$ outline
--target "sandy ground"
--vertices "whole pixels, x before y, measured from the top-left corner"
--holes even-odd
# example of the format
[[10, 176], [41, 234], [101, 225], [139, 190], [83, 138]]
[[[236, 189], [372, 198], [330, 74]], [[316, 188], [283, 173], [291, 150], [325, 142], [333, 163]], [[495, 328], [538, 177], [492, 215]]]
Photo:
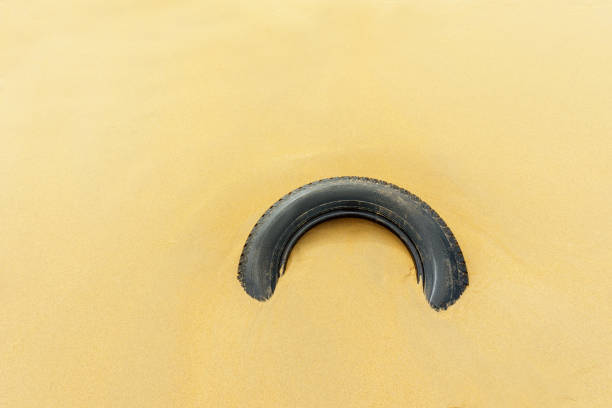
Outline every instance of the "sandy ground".
[[[612, 249], [612, 7], [608, 1], [178, 1], [0, 1], [0, 407], [612, 407]], [[242, 244], [261, 213], [283, 194], [307, 182], [334, 175], [360, 175], [384, 179], [409, 189], [433, 206], [453, 229], [467, 260], [471, 285], [456, 305], [439, 314], [429, 308], [415, 280], [413, 262], [397, 238], [381, 227], [360, 220], [334, 220], [311, 231], [299, 243], [272, 300], [261, 304], [245, 295], [235, 277]]]

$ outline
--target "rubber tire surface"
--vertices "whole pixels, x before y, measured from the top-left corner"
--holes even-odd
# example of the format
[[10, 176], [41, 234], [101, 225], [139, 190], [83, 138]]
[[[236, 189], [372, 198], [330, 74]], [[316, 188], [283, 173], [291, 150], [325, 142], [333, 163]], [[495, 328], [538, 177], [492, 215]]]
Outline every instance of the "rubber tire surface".
[[343, 217], [356, 217], [369, 219], [390, 229], [402, 240], [412, 255], [417, 271], [417, 283], [421, 277], [426, 298], [433, 309], [445, 309], [459, 298], [468, 284], [468, 275], [462, 252], [454, 236], [446, 224], [434, 210], [412, 193], [395, 185], [375, 179], [359, 177], [337, 177], [320, 180], [301, 187], [284, 196], [265, 212], [253, 228], [244, 246], [238, 268], [238, 278], [246, 292], [255, 299], [262, 301], [271, 297], [293, 246], [304, 233], [314, 226], [329, 219]]

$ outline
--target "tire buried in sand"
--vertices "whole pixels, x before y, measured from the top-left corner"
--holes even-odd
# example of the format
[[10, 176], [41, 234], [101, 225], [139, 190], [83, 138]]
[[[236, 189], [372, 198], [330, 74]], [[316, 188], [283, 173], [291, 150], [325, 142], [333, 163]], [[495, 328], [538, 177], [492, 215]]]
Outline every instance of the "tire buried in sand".
[[397, 235], [411, 253], [417, 272], [417, 281], [423, 280], [423, 290], [428, 303], [436, 310], [445, 309], [459, 298], [468, 284], [467, 268], [460, 247], [447, 225], [432, 208], [413, 194], [395, 185], [375, 179], [359, 177], [336, 177], [320, 180], [303, 186], [284, 196], [265, 212], [253, 228], [244, 246], [238, 268], [238, 278], [246, 292], [255, 299], [263, 301], [272, 296], [279, 278], [284, 271], [290, 252], [301, 236], [314, 226], [329, 219], [344, 217], [354, 217], [367, 219], [385, 226]]

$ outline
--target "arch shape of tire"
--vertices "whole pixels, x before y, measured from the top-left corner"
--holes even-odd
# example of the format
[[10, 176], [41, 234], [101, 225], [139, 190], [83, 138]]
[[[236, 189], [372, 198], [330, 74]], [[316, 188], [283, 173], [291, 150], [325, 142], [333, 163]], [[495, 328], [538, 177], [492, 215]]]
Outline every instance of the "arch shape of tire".
[[413, 194], [395, 185], [375, 179], [360, 177], [336, 177], [320, 180], [303, 186], [284, 196], [268, 209], [253, 228], [244, 246], [238, 268], [238, 278], [246, 292], [255, 299], [263, 301], [272, 296], [279, 278], [284, 271], [291, 250], [301, 236], [311, 228], [320, 223], [333, 218], [346, 217], [364, 218], [378, 223], [388, 228], [400, 238], [412, 255], [417, 271], [417, 284], [422, 279], [424, 293], [431, 307], [437, 310], [445, 309], [459, 298], [468, 284], [468, 275], [462, 252], [454, 236], [446, 224], [432, 208]]

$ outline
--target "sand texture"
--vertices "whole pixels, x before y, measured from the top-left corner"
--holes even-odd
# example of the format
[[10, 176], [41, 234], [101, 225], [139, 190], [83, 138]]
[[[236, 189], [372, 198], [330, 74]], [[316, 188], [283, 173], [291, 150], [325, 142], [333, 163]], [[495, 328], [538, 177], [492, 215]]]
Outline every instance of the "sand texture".
[[[238, 407], [609, 408], [612, 404], [612, 7], [609, 1], [404, 1], [400, 0], [356, 1], [34, 1], [0, 0], [0, 407]], [[235, 276], [242, 246], [259, 216], [282, 195], [310, 181], [340, 175], [366, 176], [389, 181], [417, 194], [444, 218], [462, 247], [471, 283], [459, 301], [439, 314], [426, 303], [408, 252], [392, 233], [364, 220], [334, 220], [316, 227], [299, 241], [271, 300], [261, 304], [245, 294]]]

